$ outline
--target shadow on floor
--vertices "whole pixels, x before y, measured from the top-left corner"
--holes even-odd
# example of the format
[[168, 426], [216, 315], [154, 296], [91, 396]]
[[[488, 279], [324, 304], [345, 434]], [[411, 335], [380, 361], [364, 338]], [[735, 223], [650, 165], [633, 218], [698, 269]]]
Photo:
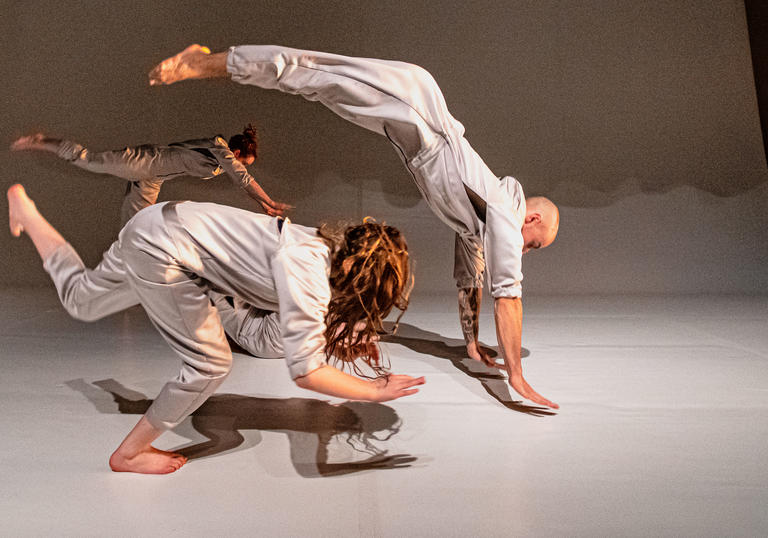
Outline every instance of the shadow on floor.
[[[558, 414], [545, 407], [526, 404], [519, 400], [514, 400], [510, 393], [510, 389], [506, 376], [499, 371], [467, 357], [465, 344], [463, 339], [446, 338], [437, 333], [421, 329], [412, 325], [401, 323], [396, 334], [382, 337], [382, 342], [400, 344], [417, 353], [448, 360], [452, 366], [471, 378], [478, 380], [487, 394], [507, 408], [519, 412], [535, 416], [550, 416]], [[487, 346], [480, 344], [493, 357], [498, 357], [498, 351]], [[521, 358], [529, 357], [530, 353], [526, 348], [521, 348]], [[393, 325], [389, 322], [384, 329], [391, 330]]]
[[[335, 476], [376, 469], [394, 469], [408, 467], [418, 458], [407, 454], [387, 455], [387, 451], [377, 447], [377, 443], [385, 442], [398, 433], [402, 422], [393, 408], [381, 404], [368, 402], [351, 402], [335, 405], [316, 399], [302, 398], [263, 398], [226, 394], [217, 394], [208, 399], [200, 408], [174, 430], [178, 434], [191, 438], [197, 437], [189, 428], [204, 436], [207, 441], [171, 449], [193, 459], [208, 457], [227, 451], [248, 449], [261, 441], [260, 435], [243, 435], [242, 431], [277, 431], [288, 435], [291, 460], [297, 473], [304, 477]], [[68, 387], [81, 393], [90, 400], [99, 412], [143, 415], [153, 402], [141, 393], [128, 389], [114, 379], [106, 379], [88, 384], [82, 378], [66, 382]], [[352, 451], [369, 456], [360, 461], [329, 463], [329, 445], [335, 436], [341, 436]]]

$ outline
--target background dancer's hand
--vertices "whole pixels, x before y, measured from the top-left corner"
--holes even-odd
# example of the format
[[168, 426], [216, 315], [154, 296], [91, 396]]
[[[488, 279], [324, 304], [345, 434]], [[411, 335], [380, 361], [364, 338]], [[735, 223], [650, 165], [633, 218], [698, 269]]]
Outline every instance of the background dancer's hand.
[[262, 201], [260, 203], [266, 214], [270, 216], [283, 216], [285, 212], [289, 210], [294, 208], [294, 206], [278, 202], [274, 202], [270, 203]]
[[376, 389], [376, 396], [374, 401], [379, 402], [383, 402], [393, 400], [405, 396], [417, 393], [419, 389], [411, 388], [425, 383], [425, 377], [415, 378], [405, 375], [388, 374], [390, 375], [383, 376], [371, 381]]

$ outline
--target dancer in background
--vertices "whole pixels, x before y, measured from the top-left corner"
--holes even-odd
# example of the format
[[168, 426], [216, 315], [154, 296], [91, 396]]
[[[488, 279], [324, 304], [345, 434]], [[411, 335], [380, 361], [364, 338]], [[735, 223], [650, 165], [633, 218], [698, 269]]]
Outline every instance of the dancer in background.
[[228, 142], [221, 136], [162, 145], [147, 144], [114, 151], [94, 152], [75, 142], [45, 136], [40, 133], [19, 138], [11, 146], [12, 150], [38, 150], [51, 152], [76, 166], [92, 172], [112, 175], [129, 181], [121, 210], [121, 226], [143, 208], [156, 203], [162, 185], [164, 181], [183, 175], [209, 179], [224, 173], [250, 197], [258, 202], [269, 216], [279, 216], [292, 206], [272, 200], [255, 179], [248, 173], [246, 166], [253, 164], [258, 156], [258, 140], [255, 128], [249, 124], [242, 133], [233, 135]]
[[[232, 357], [217, 311], [207, 295], [212, 290], [240, 298], [263, 309], [279, 313], [282, 349], [291, 376], [298, 386], [324, 394], [353, 400], [386, 401], [415, 393], [425, 379], [387, 374], [380, 361], [377, 339], [383, 320], [394, 307], [405, 310], [411, 280], [406, 242], [397, 229], [371, 222], [338, 230], [310, 228], [236, 208], [209, 203], [175, 202], [157, 204], [140, 212], [125, 227], [95, 269], [87, 269], [71, 245], [45, 220], [20, 184], [8, 189], [10, 231], [17, 238], [23, 231], [30, 237], [57, 289], [61, 302], [72, 317], [91, 322], [140, 303], [159, 332], [182, 360], [180, 375], [166, 384], [142, 418], [110, 457], [110, 467], [115, 471], [161, 474], [175, 471], [187, 461], [182, 455], [155, 449], [151, 443], [165, 431], [177, 425], [202, 404], [223, 381], [231, 369]], [[373, 370], [375, 378], [361, 379], [327, 364], [329, 359], [351, 364], [359, 357]]]
[[557, 408], [556, 404], [537, 393], [523, 378], [521, 360], [522, 302], [522, 255], [530, 250], [546, 247], [554, 241], [559, 227], [559, 212], [554, 203], [543, 197], [524, 198], [522, 186], [513, 177], [496, 177], [464, 137], [464, 126], [449, 113], [440, 89], [430, 74], [420, 67], [407, 63], [354, 57], [275, 46], [251, 45], [232, 47], [226, 52], [212, 54], [208, 48], [193, 44], [181, 52], [161, 62], [149, 74], [150, 84], [171, 84], [182, 80], [227, 77], [238, 83], [300, 95], [309, 100], [320, 102], [344, 119], [385, 136], [393, 144], [428, 205], [437, 216], [456, 232], [454, 275], [459, 289], [460, 318], [469, 356], [492, 366], [497, 366], [478, 344], [478, 321], [484, 273], [487, 269], [494, 306], [497, 335], [511, 386], [522, 396], [542, 405]]

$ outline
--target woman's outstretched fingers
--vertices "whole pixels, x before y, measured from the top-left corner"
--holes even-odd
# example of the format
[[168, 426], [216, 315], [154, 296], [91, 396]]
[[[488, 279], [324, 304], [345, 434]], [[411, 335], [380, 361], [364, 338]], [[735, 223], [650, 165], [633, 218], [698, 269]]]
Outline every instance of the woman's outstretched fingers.
[[383, 393], [381, 401], [387, 401], [417, 393], [419, 389], [413, 389], [410, 387], [425, 384], [425, 377], [414, 378], [406, 375], [398, 375], [392, 374], [387, 376], [384, 383], [379, 385]]

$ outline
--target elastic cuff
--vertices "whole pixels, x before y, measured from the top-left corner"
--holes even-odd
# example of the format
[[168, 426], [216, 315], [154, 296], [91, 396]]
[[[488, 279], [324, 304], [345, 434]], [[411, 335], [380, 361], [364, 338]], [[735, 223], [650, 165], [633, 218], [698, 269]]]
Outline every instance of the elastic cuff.
[[162, 420], [153, 412], [154, 406], [150, 406], [150, 407], [144, 415], [145, 417], [152, 427], [158, 430], [165, 431], [169, 430], [176, 426], [179, 423], [170, 423]]
[[87, 150], [81, 144], [67, 140], [61, 140], [56, 151], [57, 156], [62, 159], [70, 162], [75, 161], [82, 157]]
[[492, 291], [492, 296], [495, 298], [501, 298], [505, 297], [514, 298], [522, 298], [522, 288], [503, 288], [498, 290]]
[[295, 380], [301, 377], [304, 377], [321, 368], [327, 366], [325, 359], [316, 358], [308, 361], [295, 364], [289, 366], [289, 372], [292, 379]]
[[226, 69], [228, 73], [234, 77], [237, 73], [237, 68], [235, 64], [234, 56], [236, 47], [231, 45], [228, 50], [226, 64]]
[[43, 267], [46, 272], [50, 273], [59, 269], [62, 265], [66, 265], [64, 262], [73, 257], [77, 260], [76, 262], [78, 266], [83, 265], [79, 257], [70, 243], [66, 242], [60, 245], [43, 260]]

